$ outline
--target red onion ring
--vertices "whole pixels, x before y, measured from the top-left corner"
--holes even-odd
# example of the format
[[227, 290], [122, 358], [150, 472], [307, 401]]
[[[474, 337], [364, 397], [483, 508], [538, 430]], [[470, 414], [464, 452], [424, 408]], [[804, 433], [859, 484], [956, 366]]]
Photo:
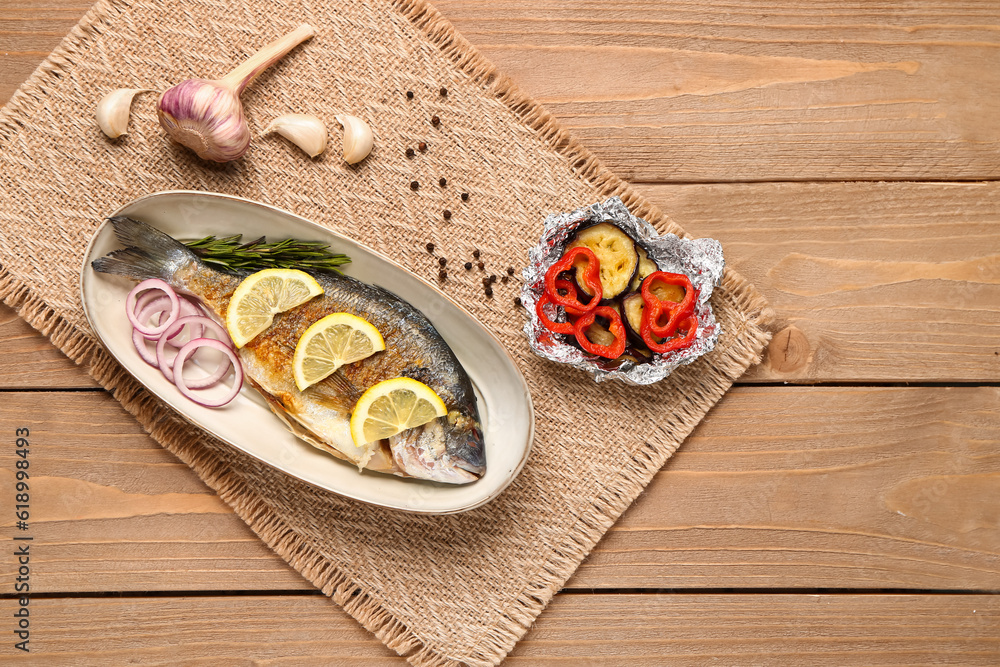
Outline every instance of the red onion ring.
[[[163, 314], [168, 311], [169, 297], [162, 295], [158, 295], [154, 292], [149, 292], [138, 299], [135, 311], [137, 319], [144, 323], [149, 317], [158, 316], [154, 324], [158, 326], [163, 324]], [[200, 316], [205, 315], [205, 311], [197, 304], [183, 295], [179, 295], [179, 316], [195, 315]], [[154, 304], [160, 307], [160, 312], [151, 311], [151, 315], [147, 316], [142, 315], [144, 308], [153, 306]], [[192, 329], [191, 338], [200, 337], [201, 329]], [[161, 334], [152, 334], [145, 336], [150, 339], [158, 339]], [[182, 333], [179, 329], [169, 338], [174, 339]], [[182, 343], [171, 342], [172, 347], [179, 348]]]
[[133, 328], [132, 341], [140, 357], [148, 364], [154, 367], [159, 367], [154, 352], [150, 351], [147, 345], [148, 340], [138, 330]]
[[[165, 313], [170, 311], [172, 307], [171, 301], [167, 295], [152, 293], [150, 299], [140, 298], [134, 311], [136, 318], [140, 320], [147, 319], [154, 315]], [[160, 334], [150, 334], [156, 336]]]
[[[243, 371], [235, 352], [231, 347], [220, 341], [209, 338], [198, 338], [190, 341], [180, 348], [173, 362], [178, 371], [174, 375], [174, 383], [183, 395], [202, 406], [207, 407], [220, 407], [229, 403], [240, 393], [243, 381]], [[186, 383], [183, 373], [183, 365], [192, 354], [201, 347], [211, 347], [225, 353], [231, 361], [235, 376], [232, 390], [221, 399], [209, 400], [196, 396], [194, 391]]]
[[[170, 302], [169, 297], [162, 295], [158, 295], [154, 292], [149, 292], [138, 298], [136, 306], [136, 318], [141, 322], [145, 322], [153, 317], [159, 316], [156, 322], [158, 326]], [[133, 327], [133, 342], [142, 359], [154, 367], [158, 366], [156, 359], [143, 343], [143, 339], [157, 343], [162, 334], [145, 335]], [[179, 299], [181, 316], [205, 316], [205, 312], [196, 304], [186, 297]], [[168, 344], [175, 348], [179, 348], [184, 343], [177, 343], [172, 340], [181, 335], [183, 329], [179, 329], [172, 334], [168, 336]], [[204, 327], [200, 324], [192, 325], [190, 338], [202, 337]], [[173, 327], [168, 324], [168, 329]]]
[[[184, 396], [205, 407], [220, 407], [232, 401], [242, 388], [243, 371], [225, 329], [207, 315], [198, 302], [185, 295], [179, 295], [163, 280], [151, 279], [142, 282], [131, 291], [126, 300], [126, 314], [133, 326], [132, 341], [141, 358], [150, 365], [158, 368], [165, 377], [176, 385]], [[208, 376], [190, 380], [183, 377], [183, 366], [198, 348], [209, 346], [224, 352], [227, 358]], [[233, 390], [221, 400], [200, 398], [191, 392], [215, 386], [229, 371], [231, 366], [235, 373]], [[180, 349], [173, 360], [167, 359], [166, 345]], [[181, 335], [185, 328], [189, 328], [189, 342], [179, 343], [174, 340]], [[204, 337], [206, 327], [219, 336], [220, 340]], [[156, 342], [155, 353], [149, 350], [148, 343]]]
[[[177, 294], [165, 281], [158, 279], [148, 279], [141, 282], [129, 292], [126, 301], [126, 314], [135, 329], [146, 336], [158, 335], [177, 319], [180, 307]], [[140, 293], [151, 289], [161, 290], [170, 300], [171, 305], [170, 314], [166, 321], [155, 327], [149, 327], [140, 322], [135, 312], [137, 300]]]
[[[159, 315], [166, 311], [166, 307], [169, 303], [168, 297], [153, 293], [154, 299], [140, 298], [138, 307], [143, 306], [136, 316], [140, 321], [146, 321], [151, 317], [157, 314], [157, 309], [159, 309]], [[132, 341], [136, 349], [140, 356], [145, 362], [154, 367], [160, 367], [153, 353], [148, 348], [145, 342], [155, 340], [157, 336], [147, 336], [143, 334], [137, 329], [133, 327]]]
[[[224, 342], [227, 337], [226, 331], [217, 323], [204, 315], [188, 316], [179, 318], [164, 331], [156, 345], [156, 360], [161, 371], [167, 380], [174, 382], [174, 368], [176, 357], [172, 360], [166, 357], [165, 347], [168, 342], [168, 338], [179, 333], [187, 326], [196, 327], [200, 330], [198, 334], [192, 333], [192, 340], [202, 338], [201, 333], [206, 327], [212, 331]], [[198, 389], [207, 387], [215, 383], [227, 373], [229, 364], [219, 364], [218, 369], [208, 376], [194, 380], [184, 380], [189, 389]]]
[[138, 297], [133, 311], [137, 314], [154, 300], [168, 298], [163, 294], [158, 294], [158, 290], [148, 290]]
[[[195, 304], [189, 299], [182, 295], [180, 299], [180, 317], [193, 316], [205, 316], [205, 311], [199, 306]], [[181, 347], [184, 344], [173, 341], [182, 334], [182, 329], [179, 329], [171, 335], [166, 336], [169, 345], [175, 348]], [[190, 339], [202, 337], [203, 327], [199, 324], [191, 326]]]

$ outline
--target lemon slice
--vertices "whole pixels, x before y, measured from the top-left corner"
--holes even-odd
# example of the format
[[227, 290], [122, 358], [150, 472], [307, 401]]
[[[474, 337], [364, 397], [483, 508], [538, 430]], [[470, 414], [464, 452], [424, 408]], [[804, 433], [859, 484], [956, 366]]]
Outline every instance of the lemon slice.
[[351, 434], [356, 445], [360, 446], [393, 436], [405, 430], [419, 426], [447, 414], [447, 409], [443, 401], [433, 389], [418, 381], [403, 376], [381, 382], [368, 389], [361, 397], [356, 405], [350, 421]]
[[305, 302], [322, 293], [323, 289], [313, 277], [302, 271], [291, 269], [266, 269], [253, 274], [242, 281], [233, 294], [227, 310], [226, 323], [230, 336], [237, 347], [242, 347], [269, 327], [272, 323], [274, 314], [286, 311]]
[[293, 375], [300, 392], [327, 377], [343, 365], [360, 361], [385, 348], [384, 340], [377, 328], [364, 319], [345, 312], [338, 312], [324, 317], [310, 326], [298, 340], [293, 359]]

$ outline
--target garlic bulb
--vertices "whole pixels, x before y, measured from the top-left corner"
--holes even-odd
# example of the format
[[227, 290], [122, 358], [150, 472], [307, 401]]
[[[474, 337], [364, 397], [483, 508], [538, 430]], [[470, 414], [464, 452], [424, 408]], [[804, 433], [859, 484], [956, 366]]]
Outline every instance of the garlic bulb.
[[366, 158], [373, 148], [373, 135], [371, 129], [367, 123], [361, 119], [354, 116], [344, 114], [336, 116], [336, 120], [344, 127], [343, 152], [343, 159], [350, 164], [355, 164]]
[[118, 89], [107, 94], [99, 102], [96, 109], [96, 117], [100, 128], [107, 137], [114, 139], [126, 133], [130, 115], [130, 107], [135, 96], [144, 92], [153, 92], [149, 89]]
[[249, 147], [251, 137], [239, 96], [257, 76], [299, 44], [315, 34], [314, 28], [303, 23], [297, 29], [264, 47], [220, 80], [189, 79], [164, 92], [159, 101], [158, 114], [161, 125], [171, 138], [191, 149], [202, 158], [218, 162], [228, 162], [242, 157]]
[[324, 152], [327, 146], [328, 134], [326, 125], [316, 116], [302, 114], [286, 114], [275, 119], [264, 129], [264, 134], [275, 132], [289, 140], [304, 151], [311, 157], [315, 157]]

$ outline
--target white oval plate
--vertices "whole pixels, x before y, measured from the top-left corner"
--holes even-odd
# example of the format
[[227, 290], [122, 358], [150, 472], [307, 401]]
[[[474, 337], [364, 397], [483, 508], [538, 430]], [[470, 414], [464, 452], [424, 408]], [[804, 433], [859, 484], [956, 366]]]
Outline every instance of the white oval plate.
[[344, 269], [345, 274], [387, 288], [422, 311], [449, 344], [470, 377], [476, 391], [486, 447], [487, 473], [478, 481], [465, 485], [449, 485], [358, 470], [355, 466], [317, 450], [290, 433], [255, 390], [245, 385], [237, 399], [222, 409], [207, 409], [183, 397], [158, 371], [141, 360], [131, 341], [131, 327], [124, 315], [125, 297], [135, 284], [121, 277], [94, 272], [90, 262], [120, 247], [109, 222], [101, 226], [88, 246], [81, 274], [82, 304], [91, 326], [105, 347], [137, 380], [191, 423], [250, 455], [293, 476], [321, 488], [363, 502], [417, 513], [444, 514], [466, 511], [490, 501], [509, 485], [525, 464], [533, 439], [533, 411], [527, 384], [506, 350], [482, 324], [439, 290], [382, 255], [350, 239], [283, 210], [236, 197], [212, 193], [178, 191], [157, 193], [135, 200], [113, 214], [137, 218], [180, 240], [212, 235], [243, 234], [246, 241], [265, 235], [270, 241], [290, 237], [330, 243], [332, 251], [348, 254], [352, 261]]

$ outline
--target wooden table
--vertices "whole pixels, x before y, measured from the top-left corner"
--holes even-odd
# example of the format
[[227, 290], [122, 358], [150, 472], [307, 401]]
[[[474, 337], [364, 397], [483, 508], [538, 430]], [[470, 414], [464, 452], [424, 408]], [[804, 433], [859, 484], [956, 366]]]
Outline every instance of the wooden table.
[[[473, 43], [553, 112], [609, 165], [694, 234], [721, 239], [731, 265], [758, 285], [774, 307], [777, 331], [766, 358], [721, 401], [590, 556], [506, 662], [511, 665], [790, 664], [1000, 664], [1000, 476], [1000, 2], [807, 2], [802, 0], [642, 1], [441, 0], [437, 5]], [[0, 460], [5, 536], [13, 537], [14, 429], [30, 427], [32, 447], [31, 655], [39, 664], [185, 661], [389, 665], [404, 663], [270, 552], [190, 470], [156, 445], [105, 392], [5, 307], [0, 309]], [[6, 100], [88, 8], [74, 0], [0, 0], [0, 101]], [[16, 654], [11, 616], [17, 567], [8, 544], [3, 559], [0, 662]]]

